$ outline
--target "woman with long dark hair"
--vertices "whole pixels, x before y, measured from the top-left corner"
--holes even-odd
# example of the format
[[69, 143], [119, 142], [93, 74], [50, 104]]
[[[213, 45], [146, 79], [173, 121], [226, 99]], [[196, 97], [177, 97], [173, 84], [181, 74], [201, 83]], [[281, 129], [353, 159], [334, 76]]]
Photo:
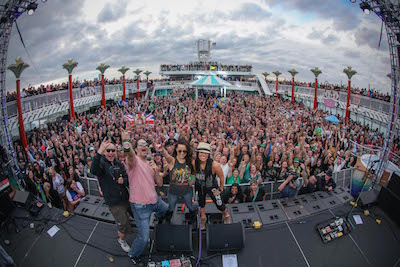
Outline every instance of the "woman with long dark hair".
[[[200, 208], [201, 218], [201, 230], [205, 229], [206, 222], [205, 203], [206, 194], [209, 195], [217, 207], [223, 214], [225, 224], [230, 224], [231, 222], [230, 216], [222, 200], [221, 196], [221, 192], [223, 191], [225, 179], [224, 178], [222, 169], [219, 163], [211, 159], [210, 156], [211, 151], [210, 144], [201, 142], [198, 146], [197, 151], [197, 156], [194, 162], [196, 177], [195, 185], [198, 196], [198, 200]], [[217, 180], [217, 175], [220, 181], [219, 187]]]
[[224, 203], [227, 204], [233, 204], [242, 203], [244, 198], [241, 188], [238, 183], [233, 183], [231, 187], [228, 192], [224, 195]]
[[192, 151], [190, 145], [186, 139], [181, 137], [177, 142], [172, 156], [164, 149], [162, 149], [162, 153], [168, 163], [168, 167], [170, 175], [170, 183], [168, 195], [168, 200], [169, 208], [167, 216], [167, 219], [170, 219], [179, 198], [183, 198], [185, 205], [193, 216], [195, 216], [195, 211], [192, 206], [192, 200], [193, 196], [192, 187], [194, 183], [194, 177], [195, 171], [192, 162]]

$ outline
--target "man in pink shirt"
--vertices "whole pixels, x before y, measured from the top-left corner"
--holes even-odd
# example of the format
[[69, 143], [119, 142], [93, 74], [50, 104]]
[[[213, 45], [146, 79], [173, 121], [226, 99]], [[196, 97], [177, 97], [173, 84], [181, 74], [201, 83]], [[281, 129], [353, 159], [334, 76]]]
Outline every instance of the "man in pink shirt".
[[[158, 196], [155, 189], [155, 185], [162, 186], [163, 181], [163, 177], [158, 174], [157, 167], [153, 160], [147, 162], [148, 144], [144, 139], [139, 139], [136, 144], [135, 151], [133, 149], [131, 144], [123, 144], [127, 146], [129, 145], [129, 152], [126, 152], [127, 156], [127, 168], [128, 172], [130, 196], [129, 200], [135, 219], [138, 232], [137, 236], [132, 245], [129, 255], [134, 263], [139, 266], [143, 266], [143, 263], [140, 257], [144, 249], [149, 237], [150, 221], [151, 214], [155, 212], [157, 218], [162, 219], [165, 215], [168, 209], [168, 205]], [[126, 133], [122, 133], [124, 141]]]

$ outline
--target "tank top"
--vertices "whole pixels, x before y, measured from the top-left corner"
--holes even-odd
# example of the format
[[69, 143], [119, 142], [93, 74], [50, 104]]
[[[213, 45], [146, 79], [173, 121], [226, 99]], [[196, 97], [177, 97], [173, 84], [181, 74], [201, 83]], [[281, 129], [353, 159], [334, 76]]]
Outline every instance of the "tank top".
[[176, 157], [175, 158], [175, 162], [173, 167], [171, 171], [170, 172], [170, 184], [169, 193], [180, 195], [187, 194], [185, 193], [190, 192], [191, 188], [189, 185], [190, 181], [190, 177], [191, 171], [189, 166], [185, 163], [180, 163]]
[[195, 184], [196, 182], [196, 187], [216, 188], [218, 188], [218, 184], [216, 179], [216, 175], [214, 173], [214, 175], [212, 174], [206, 177], [205, 174], [204, 169], [203, 171], [200, 167], [199, 170], [199, 172], [196, 172], [195, 178], [196, 178]]

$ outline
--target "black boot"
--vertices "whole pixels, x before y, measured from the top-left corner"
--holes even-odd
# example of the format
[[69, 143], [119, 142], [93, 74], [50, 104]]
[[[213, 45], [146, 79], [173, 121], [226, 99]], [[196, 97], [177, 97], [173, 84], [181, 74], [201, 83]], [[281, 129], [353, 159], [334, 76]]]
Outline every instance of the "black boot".
[[169, 211], [168, 210], [164, 217], [160, 220], [159, 219], [160, 223], [170, 223], [171, 221], [171, 217], [172, 219], [173, 212]]

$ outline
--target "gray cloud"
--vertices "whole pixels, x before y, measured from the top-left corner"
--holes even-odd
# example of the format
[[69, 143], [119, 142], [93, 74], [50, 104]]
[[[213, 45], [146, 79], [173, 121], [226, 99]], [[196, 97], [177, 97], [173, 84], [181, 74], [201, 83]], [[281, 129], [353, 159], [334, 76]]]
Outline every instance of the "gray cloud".
[[324, 31], [323, 30], [319, 30], [321, 31], [314, 29], [316, 28], [313, 28], [311, 33], [308, 36], [307, 34], [307, 38], [315, 40], [316, 39], [318, 40], [322, 38], [324, 34]]
[[101, 23], [112, 22], [117, 20], [125, 16], [128, 2], [125, 0], [123, 1], [118, 1], [118, 3], [114, 3], [113, 5], [109, 3], [106, 3], [106, 4], [103, 8], [98, 15], [97, 20], [97, 22]]
[[347, 49], [343, 51], [343, 55], [347, 58], [350, 58], [355, 59], [360, 58], [361, 54], [360, 52], [355, 50], [356, 49], [352, 50]]
[[328, 34], [326, 37], [322, 38], [322, 43], [327, 45], [336, 43], [339, 39], [335, 34]]
[[[123, 65], [130, 67], [143, 66], [151, 71], [157, 77], [160, 63], [185, 63], [196, 58], [195, 40], [200, 38], [214, 40], [217, 44], [212, 51], [212, 59], [225, 63], [248, 63], [253, 65], [254, 72], [258, 73], [266, 71], [271, 72], [279, 68], [285, 78], [290, 79], [287, 69], [296, 68], [299, 72], [295, 79], [306, 81], [313, 81], [313, 75], [309, 70], [315, 66], [322, 68], [321, 80], [339, 83], [346, 78], [342, 75], [343, 66], [350, 64], [359, 72], [354, 82], [356, 86], [370, 82], [383, 87], [385, 79], [381, 80], [390, 70], [387, 52], [386, 34], [384, 32], [381, 48], [376, 50], [379, 37], [380, 24], [370, 16], [363, 19], [363, 23], [358, 29], [354, 28], [360, 21], [353, 6], [336, 1], [293, 1], [269, 1], [272, 7], [279, 5], [291, 10], [299, 11], [305, 15], [323, 17], [333, 21], [333, 26], [325, 30], [309, 29], [308, 39], [317, 40], [324, 44], [295, 42], [287, 40], [282, 33], [289, 28], [293, 31], [294, 21], [286, 21], [278, 15], [272, 14], [260, 4], [245, 4], [235, 11], [225, 12], [218, 10], [213, 12], [201, 11], [191, 14], [186, 13], [178, 16], [179, 24], [172, 24], [168, 10], [145, 17], [134, 11], [129, 12], [137, 20], [109, 36], [97, 23], [86, 23], [81, 19], [84, 15], [82, 2], [78, 0], [71, 0], [67, 2], [60, 0], [52, 0], [40, 5], [33, 16], [23, 15], [17, 20], [28, 50], [34, 63], [29, 60], [14, 27], [11, 37], [7, 64], [11, 64], [20, 55], [31, 66], [22, 73], [22, 84], [35, 84], [66, 76], [67, 72], [61, 66], [70, 57], [80, 62], [73, 75], [80, 76], [82, 72], [93, 71], [102, 61], [117, 69]], [[243, 23], [257, 21], [261, 30], [251, 35], [243, 36], [243, 32], [238, 33], [236, 28], [228, 25], [238, 19]], [[345, 33], [356, 45], [354, 49], [342, 48], [336, 30], [347, 28]], [[115, 9], [111, 12], [113, 16], [107, 15], [105, 6], [98, 18], [103, 22], [113, 22], [125, 17], [115, 15]], [[15, 79], [11, 72], [7, 71], [7, 88], [11, 90], [15, 87]], [[199, 25], [208, 27], [207, 33], [194, 33]], [[344, 15], [349, 15], [354, 21], [349, 24]], [[373, 70], [377, 74], [371, 75], [371, 65], [376, 66]], [[333, 14], [333, 10], [339, 13], [346, 9], [345, 14]]]
[[266, 10], [260, 6], [254, 3], [246, 3], [242, 4], [241, 8], [233, 12], [232, 11], [231, 18], [233, 20], [238, 20], [236, 19], [245, 20], [262, 20], [271, 17], [272, 13]]
[[380, 32], [376, 29], [372, 29], [364, 27], [362, 27], [357, 30], [354, 34], [355, 41], [357, 45], [362, 46], [368, 46], [373, 49], [382, 50], [383, 50], [387, 51], [388, 47], [388, 44], [385, 30], [382, 34], [381, 47], [378, 47], [379, 40], [380, 36]]
[[349, 3], [345, 4], [341, 1], [312, 0], [287, 0], [283, 1], [279, 0], [264, 0], [265, 3], [272, 6], [280, 6], [286, 9], [295, 10], [299, 11], [304, 14], [314, 14], [322, 18], [329, 20], [329, 19], [333, 20], [333, 24], [335, 29], [343, 31], [354, 30], [361, 22], [360, 16], [363, 15], [357, 4], [353, 4], [353, 5]]

